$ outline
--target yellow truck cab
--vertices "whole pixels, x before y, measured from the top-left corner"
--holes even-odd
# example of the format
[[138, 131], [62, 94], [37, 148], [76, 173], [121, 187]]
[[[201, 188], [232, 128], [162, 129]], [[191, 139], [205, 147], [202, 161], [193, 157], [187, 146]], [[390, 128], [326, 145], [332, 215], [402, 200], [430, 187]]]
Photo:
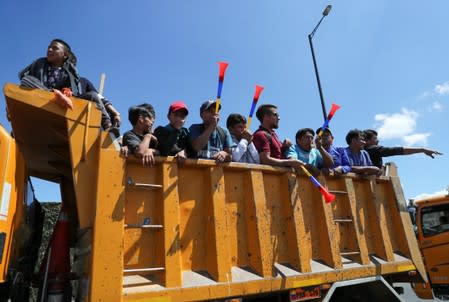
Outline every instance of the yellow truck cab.
[[429, 280], [429, 283], [421, 284], [414, 284], [415, 290], [420, 297], [427, 298], [431, 297], [431, 289], [435, 297], [445, 300], [449, 299], [449, 195], [448, 193], [421, 199], [415, 201], [416, 215], [416, 231], [419, 244], [426, 268]]
[[[68, 212], [60, 215], [61, 225], [70, 226], [70, 230], [63, 237], [71, 236], [69, 242], [72, 254], [68, 272], [49, 272], [53, 262], [65, 258], [60, 248], [52, 250], [43, 271], [38, 279], [41, 297], [53, 301], [135, 301], [171, 302], [194, 301], [303, 301], [403, 301], [391, 286], [392, 282], [407, 282], [413, 274], [419, 282], [427, 281], [425, 269], [405, 202], [399, 178], [395, 175], [365, 178], [350, 174], [342, 176], [320, 176], [319, 180], [337, 199], [328, 204], [307, 176], [290, 168], [238, 163], [216, 164], [212, 161], [188, 159], [184, 165], [178, 165], [173, 157], [160, 157], [152, 167], [144, 166], [135, 157], [123, 158], [114, 135], [100, 130], [100, 113], [91, 102], [73, 98], [73, 110], [63, 109], [54, 102], [52, 93], [5, 84], [4, 92], [14, 138], [2, 129], [0, 133], [0, 150], [3, 157], [0, 184], [0, 225], [2, 256], [0, 279], [6, 293], [13, 301], [27, 301], [17, 297], [17, 288], [26, 288], [33, 272], [22, 271], [18, 263], [29, 250], [20, 249], [26, 206], [27, 177], [32, 176], [60, 184], [62, 205]], [[69, 273], [75, 276], [73, 281], [67, 277]], [[73, 291], [65, 290], [72, 285]]]

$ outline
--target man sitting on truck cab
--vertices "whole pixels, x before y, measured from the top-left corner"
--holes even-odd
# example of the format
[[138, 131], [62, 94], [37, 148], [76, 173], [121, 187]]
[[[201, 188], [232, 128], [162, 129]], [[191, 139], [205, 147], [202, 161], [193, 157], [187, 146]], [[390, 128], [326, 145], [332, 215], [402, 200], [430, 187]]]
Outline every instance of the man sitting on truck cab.
[[364, 150], [365, 142], [362, 130], [354, 129], [348, 132], [346, 136], [346, 140], [348, 147], [344, 149], [348, 157], [352, 172], [359, 174], [370, 175], [380, 175], [382, 170], [372, 164], [370, 157], [367, 151]]
[[259, 106], [256, 112], [256, 116], [261, 124], [258, 130], [253, 134], [253, 141], [259, 153], [260, 161], [262, 164], [282, 166], [289, 166], [298, 168], [306, 164], [298, 159], [285, 159], [283, 154], [292, 144], [290, 140], [286, 139], [281, 143], [274, 129], [277, 129], [280, 120], [277, 108], [275, 105], [269, 104], [264, 104]]
[[212, 159], [219, 163], [231, 161], [231, 150], [230, 148], [232, 144], [231, 137], [227, 129], [220, 127], [218, 123], [220, 117], [219, 112], [221, 105], [217, 109], [215, 100], [210, 99], [203, 103], [200, 108], [200, 115], [203, 121], [203, 124], [194, 124], [189, 127], [190, 134], [189, 132], [190, 157], [208, 159]]
[[154, 121], [154, 115], [143, 107], [135, 106], [129, 108], [129, 112], [128, 117], [130, 122], [133, 126], [132, 130], [126, 132], [123, 136], [123, 145], [127, 147], [130, 153], [133, 154], [142, 159], [142, 163], [145, 165], [152, 165], [156, 162], [154, 156], [159, 155], [159, 151], [155, 149], [157, 144], [157, 141], [151, 132]]
[[56, 102], [63, 107], [72, 109], [73, 104], [70, 98], [71, 95], [78, 96], [80, 93], [80, 78], [76, 67], [70, 59], [73, 53], [68, 43], [60, 39], [53, 39], [47, 49], [47, 55], [34, 61], [19, 73], [19, 77], [22, 87], [35, 88], [54, 92]]

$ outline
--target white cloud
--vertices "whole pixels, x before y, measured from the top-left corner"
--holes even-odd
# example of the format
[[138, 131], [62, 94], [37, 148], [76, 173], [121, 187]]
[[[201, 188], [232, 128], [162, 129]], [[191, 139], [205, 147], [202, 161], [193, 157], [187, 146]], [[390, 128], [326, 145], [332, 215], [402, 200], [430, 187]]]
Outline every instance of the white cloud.
[[378, 135], [381, 140], [388, 139], [398, 139], [407, 146], [412, 146], [416, 144], [423, 145], [427, 145], [427, 140], [431, 133], [415, 133], [417, 123], [418, 113], [412, 110], [407, 110], [406, 108], [402, 108], [400, 113], [386, 114], [376, 114], [374, 118], [376, 122], [381, 123], [377, 128]]
[[439, 112], [442, 111], [443, 107], [443, 106], [439, 101], [435, 101], [432, 105], [432, 107], [434, 110]]
[[418, 116], [418, 113], [414, 111], [410, 111], [405, 108], [401, 108], [401, 113], [387, 114], [376, 114], [374, 118], [376, 122], [380, 122], [381, 124], [377, 131], [380, 138], [385, 139], [391, 139], [402, 138], [407, 135], [409, 135], [415, 130], [416, 126], [416, 120]]
[[[433, 99], [437, 96], [440, 96], [449, 95], [449, 81], [447, 81], [441, 84], [436, 84], [434, 88], [431, 90], [426, 91], [420, 94], [417, 98], [419, 100], [431, 101]], [[429, 112], [431, 109], [429, 106], [428, 108]], [[434, 111], [438, 111], [440, 110], [436, 110]]]
[[432, 92], [430, 91], [427, 91], [423, 92], [420, 96], [419, 94], [418, 99], [425, 99], [431, 96], [432, 96]]
[[415, 133], [417, 134], [407, 135], [402, 138], [406, 146], [421, 145], [427, 146], [427, 138], [432, 134], [430, 133]]
[[423, 193], [416, 196], [412, 198], [412, 199], [416, 200], [424, 198], [428, 198], [434, 196], [446, 194], [448, 194], [448, 190], [446, 189], [445, 189], [432, 193]]
[[440, 95], [444, 95], [449, 94], [449, 81], [446, 82], [442, 84], [437, 84], [434, 89], [435, 92]]
[[442, 112], [442, 111], [444, 107], [441, 102], [437, 101], [434, 101], [433, 103], [428, 106], [427, 105], [427, 110], [429, 113], [436, 112]]

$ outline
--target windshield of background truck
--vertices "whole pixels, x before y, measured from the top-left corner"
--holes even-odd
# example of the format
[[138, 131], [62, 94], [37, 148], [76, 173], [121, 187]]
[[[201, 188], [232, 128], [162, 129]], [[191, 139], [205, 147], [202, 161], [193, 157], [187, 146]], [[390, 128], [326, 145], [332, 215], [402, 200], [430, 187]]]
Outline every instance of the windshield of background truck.
[[445, 232], [449, 232], [449, 204], [441, 205], [423, 208], [421, 213], [422, 217], [421, 222], [422, 220], [422, 226], [423, 236], [426, 237], [433, 236]]

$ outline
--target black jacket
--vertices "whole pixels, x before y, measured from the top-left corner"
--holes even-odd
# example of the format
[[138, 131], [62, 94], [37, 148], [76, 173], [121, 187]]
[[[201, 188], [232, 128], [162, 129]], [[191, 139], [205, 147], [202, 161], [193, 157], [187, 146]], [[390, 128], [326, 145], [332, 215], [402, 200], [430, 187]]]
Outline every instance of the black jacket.
[[[66, 61], [63, 65], [62, 68], [64, 72], [63, 75], [63, 80], [59, 87], [53, 87], [59, 89], [66, 87], [70, 88], [74, 96], [77, 96], [81, 94], [80, 79], [76, 67], [70, 62]], [[49, 67], [49, 63], [45, 57], [36, 60], [19, 73], [19, 79], [22, 79], [24, 76], [29, 75], [34, 77], [41, 81], [44, 85], [47, 81], [47, 71]]]

